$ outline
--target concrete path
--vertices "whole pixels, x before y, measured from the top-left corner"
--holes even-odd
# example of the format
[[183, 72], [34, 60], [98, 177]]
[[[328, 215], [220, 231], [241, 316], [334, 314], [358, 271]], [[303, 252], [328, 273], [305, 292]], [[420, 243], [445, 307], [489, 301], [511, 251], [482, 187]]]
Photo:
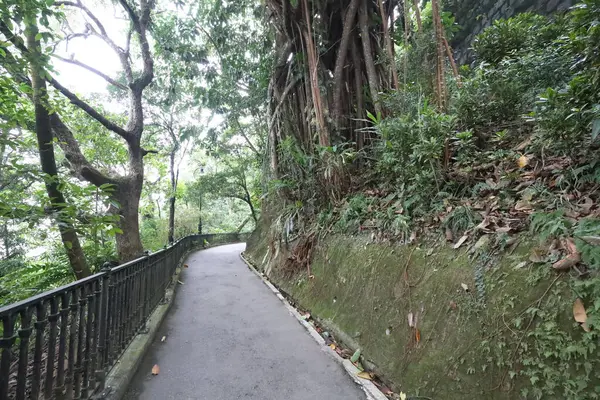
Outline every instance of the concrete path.
[[[178, 287], [175, 302], [125, 396], [125, 400], [187, 400], [191, 399], [224, 400], [242, 399], [327, 400], [361, 400], [367, 397], [338, 364], [325, 353], [302, 326], [292, 317], [277, 297], [247, 267], [239, 257], [245, 244], [223, 246], [192, 253], [187, 262], [189, 266], [180, 276], [184, 285]], [[159, 375], [151, 376], [151, 369], [157, 363], [161, 369]], [[163, 336], [168, 337], [164, 343], [160, 341]]]

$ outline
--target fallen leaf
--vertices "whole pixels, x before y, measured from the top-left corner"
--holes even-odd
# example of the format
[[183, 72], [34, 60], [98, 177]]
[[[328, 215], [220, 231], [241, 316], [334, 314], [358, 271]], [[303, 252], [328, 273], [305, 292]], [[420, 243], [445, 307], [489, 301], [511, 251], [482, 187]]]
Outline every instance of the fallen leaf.
[[454, 238], [454, 236], [451, 229], [450, 228], [446, 228], [445, 232], [446, 240], [449, 242], [453, 242]]
[[569, 255], [565, 258], [554, 263], [553, 266], [554, 269], [560, 271], [568, 270], [577, 264], [581, 261], [581, 257], [579, 253], [575, 253]]
[[573, 306], [573, 313], [575, 321], [581, 324], [581, 326], [586, 332], [590, 332], [590, 328], [587, 324], [587, 316], [584, 305], [581, 299], [577, 298]]
[[467, 285], [463, 283], [461, 283], [461, 287], [465, 290], [463, 291], [467, 291], [468, 293], [469, 289], [468, 285]]
[[532, 207], [532, 206], [529, 201], [524, 200], [520, 200], [516, 202], [515, 207], [514, 207], [516, 211], [525, 211], [534, 209]]
[[379, 389], [383, 394], [388, 396], [393, 395], [394, 392], [388, 387], [386, 386], [380, 386]]
[[530, 255], [529, 260], [534, 263], [542, 263], [546, 261], [546, 252], [542, 249], [538, 248], [534, 248], [533, 250], [532, 248]]
[[337, 349], [336, 348], [336, 345], [332, 343], [332, 344], [329, 345], [329, 347], [333, 350]]
[[481, 223], [477, 225], [475, 229], [478, 230], [483, 230], [489, 226], [490, 225], [490, 221], [489, 218], [485, 217]]
[[400, 400], [405, 400], [407, 399], [407, 395], [403, 392], [402, 392], [399, 394]]
[[565, 241], [565, 248], [569, 254], [573, 254], [578, 253], [578, 251], [574, 241], [573, 238], [567, 238]]
[[188, 268], [189, 267], [188, 264], [184, 264], [184, 268]]
[[165, 342], [166, 340], [166, 336], [164, 336], [161, 338], [161, 342]]
[[419, 329], [415, 329], [415, 337], [417, 344], [418, 342], [419, 344], [421, 337]]
[[580, 239], [589, 244], [595, 245], [596, 246], [600, 246], [600, 236], [584, 236], [580, 237]]
[[528, 262], [524, 261], [518, 264], [513, 268], [516, 270], [521, 269], [527, 265], [527, 263]]
[[592, 199], [589, 197], [587, 196], [583, 199], [585, 200], [583, 204], [578, 204], [579, 206], [586, 215], [590, 213], [592, 206], [593, 208], [594, 203]]
[[372, 380], [374, 376], [373, 377], [373, 373], [364, 371], [357, 373], [357, 376], [362, 379]]
[[518, 160], [518, 164], [519, 168], [523, 168], [529, 164], [529, 160], [527, 156], [523, 155], [520, 156]]
[[457, 305], [454, 301], [450, 301], [449, 306], [450, 309], [455, 310], [457, 309]]
[[414, 327], [414, 317], [412, 312], [411, 312], [409, 313], [408, 314], [408, 323], [409, 327]]
[[361, 352], [360, 348], [356, 350], [350, 359], [350, 360], [352, 363], [356, 363], [359, 359], [361, 354]]
[[453, 248], [456, 249], [457, 249], [464, 244], [464, 242], [468, 239], [468, 235], [465, 235], [461, 237], [456, 244], [454, 244]]
[[159, 364], [155, 364], [152, 369], [152, 375], [158, 375], [160, 371], [160, 369], [158, 365]]

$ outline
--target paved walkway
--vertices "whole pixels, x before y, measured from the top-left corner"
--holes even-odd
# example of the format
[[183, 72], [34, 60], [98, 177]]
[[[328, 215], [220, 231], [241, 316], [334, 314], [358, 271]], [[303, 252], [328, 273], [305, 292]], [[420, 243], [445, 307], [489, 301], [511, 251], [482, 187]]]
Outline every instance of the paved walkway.
[[[291, 315], [280, 301], [247, 267], [238, 256], [245, 244], [223, 246], [193, 253], [188, 259], [189, 267], [180, 275], [184, 285], [178, 287], [175, 301], [148, 354], [143, 361], [124, 399], [131, 400], [187, 400], [191, 399], [224, 400], [242, 399], [327, 400], [363, 400], [366, 396], [337, 363], [328, 356]], [[161, 369], [159, 375], [151, 376], [151, 369], [157, 363]], [[168, 337], [164, 343], [160, 341], [163, 336]]]

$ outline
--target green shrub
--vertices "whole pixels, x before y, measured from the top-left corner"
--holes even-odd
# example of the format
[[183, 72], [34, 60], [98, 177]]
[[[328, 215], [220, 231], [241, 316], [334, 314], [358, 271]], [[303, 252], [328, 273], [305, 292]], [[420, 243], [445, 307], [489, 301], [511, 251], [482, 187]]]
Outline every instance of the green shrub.
[[529, 13], [523, 13], [509, 19], [500, 19], [495, 21], [492, 25], [479, 35], [476, 38], [473, 44], [473, 48], [476, 56], [480, 61], [492, 64], [496, 64], [506, 58], [516, 58], [529, 51], [546, 47], [559, 37], [561, 33], [560, 23], [553, 23], [546, 17], [540, 15]]

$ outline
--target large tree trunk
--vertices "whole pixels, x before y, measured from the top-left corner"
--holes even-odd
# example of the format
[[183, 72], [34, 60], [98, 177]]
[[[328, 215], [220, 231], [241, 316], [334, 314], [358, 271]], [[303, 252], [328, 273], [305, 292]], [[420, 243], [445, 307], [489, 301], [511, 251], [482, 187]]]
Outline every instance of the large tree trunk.
[[141, 242], [139, 222], [139, 203], [141, 196], [143, 184], [144, 174], [143, 160], [144, 152], [137, 141], [134, 141], [129, 144], [129, 175], [118, 180], [114, 194], [120, 206], [117, 211], [121, 218], [119, 222], [119, 227], [123, 233], [117, 234], [116, 239], [117, 252], [120, 262], [126, 262], [134, 259], [143, 255], [143, 246]]
[[120, 220], [118, 225], [122, 232], [116, 235], [116, 244], [118, 257], [121, 262], [126, 262], [137, 258], [143, 255], [143, 246], [141, 242], [139, 222], [139, 202], [141, 195], [143, 176], [139, 178], [128, 178], [118, 184], [114, 194], [120, 206], [116, 211], [120, 216]]
[[363, 50], [368, 81], [373, 104], [377, 115], [382, 115], [382, 107], [379, 98], [379, 92], [378, 77], [374, 61], [369, 29], [368, 4], [366, 0], [363, 0], [361, 8], [359, 12], [359, 22], [361, 33], [361, 39], [363, 46]]
[[32, 24], [27, 27], [27, 41], [29, 49], [29, 59], [31, 70], [34, 110], [35, 108], [35, 127], [42, 171], [47, 175], [45, 182], [46, 191], [50, 200], [52, 210], [55, 215], [62, 241], [72, 269], [78, 280], [91, 275], [91, 271], [84, 256], [77, 234], [71, 221], [65, 214], [66, 208], [66, 201], [62, 192], [59, 187], [58, 174], [54, 152], [52, 131], [50, 121], [49, 113], [45, 106], [46, 84], [42, 77], [42, 67], [38, 64], [42, 58], [39, 49], [39, 43], [36, 39], [38, 31], [37, 26]]
[[341, 40], [337, 55], [334, 72], [334, 81], [333, 85], [334, 89], [333, 105], [336, 122], [339, 126], [339, 122], [342, 112], [342, 107], [343, 71], [348, 51], [349, 46], [352, 36], [352, 31], [355, 26], [354, 22], [358, 8], [360, 4], [360, 0], [351, 0], [344, 19], [343, 31]]

